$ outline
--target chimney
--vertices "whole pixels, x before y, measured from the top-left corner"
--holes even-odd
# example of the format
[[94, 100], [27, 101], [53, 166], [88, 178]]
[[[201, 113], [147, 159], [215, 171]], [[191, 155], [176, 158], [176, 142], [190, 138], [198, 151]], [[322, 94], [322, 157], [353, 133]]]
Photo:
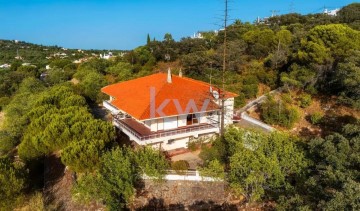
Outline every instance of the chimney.
[[179, 77], [182, 77], [183, 76], [182, 69], [180, 67], [179, 73]]
[[167, 82], [170, 83], [172, 83], [172, 80], [171, 71], [169, 67], [168, 69]]

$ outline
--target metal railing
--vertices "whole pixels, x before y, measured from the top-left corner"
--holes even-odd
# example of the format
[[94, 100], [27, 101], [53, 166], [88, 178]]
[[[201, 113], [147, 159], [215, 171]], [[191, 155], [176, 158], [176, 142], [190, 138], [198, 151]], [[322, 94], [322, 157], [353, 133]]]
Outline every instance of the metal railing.
[[159, 132], [154, 134], [148, 135], [142, 135], [137, 132], [127, 125], [120, 120], [114, 119], [119, 125], [137, 138], [142, 141], [165, 137], [170, 136], [198, 131], [209, 129], [216, 129], [217, 127], [211, 124], [207, 125], [192, 126], [188, 128], [176, 129], [168, 131]]
[[186, 170], [178, 170], [180, 171], [172, 170], [166, 170], [166, 174], [169, 175], [178, 175], [191, 176], [195, 176], [199, 173], [195, 170], [190, 169]]
[[104, 100], [103, 102], [103, 106], [106, 107], [108, 107], [110, 111], [113, 111], [111, 112], [116, 111], [120, 110], [117, 108], [108, 101]]

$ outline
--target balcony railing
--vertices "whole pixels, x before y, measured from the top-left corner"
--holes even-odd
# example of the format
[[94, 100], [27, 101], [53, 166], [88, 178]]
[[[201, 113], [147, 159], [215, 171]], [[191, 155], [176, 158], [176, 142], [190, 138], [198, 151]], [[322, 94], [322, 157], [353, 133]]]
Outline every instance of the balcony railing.
[[209, 124], [204, 125], [192, 126], [185, 128], [174, 129], [169, 131], [155, 132], [153, 133], [155, 134], [147, 135], [142, 135], [134, 130], [130, 127], [120, 120], [116, 119], [114, 119], [115, 122], [120, 125], [120, 127], [124, 129], [133, 135], [140, 140], [143, 141], [159, 138], [161, 138], [171, 136], [199, 131], [205, 130], [208, 129], [216, 129], [217, 127], [213, 125]]
[[108, 101], [103, 101], [103, 106], [109, 110], [113, 113], [118, 113], [119, 111], [119, 109], [117, 108]]

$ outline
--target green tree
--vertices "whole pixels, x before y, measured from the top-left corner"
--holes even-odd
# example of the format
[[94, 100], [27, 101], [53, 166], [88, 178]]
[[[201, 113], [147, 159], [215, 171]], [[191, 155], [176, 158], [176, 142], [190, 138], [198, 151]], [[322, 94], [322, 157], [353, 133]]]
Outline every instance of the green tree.
[[55, 59], [51, 61], [49, 65], [50, 65], [51, 68], [57, 67], [56, 68], [64, 69], [64, 67], [72, 63], [72, 61], [68, 59]]
[[67, 72], [62, 69], [60, 69], [55, 67], [47, 71], [48, 75], [46, 76], [45, 81], [51, 85], [53, 85], [65, 82], [71, 79], [71, 75], [72, 73]]
[[276, 49], [270, 54], [268, 58], [271, 62], [271, 66], [275, 68], [276, 69], [280, 66], [285, 65], [291, 52], [290, 47], [292, 43], [292, 38], [293, 40], [292, 34], [289, 30], [283, 29], [282, 29], [275, 34], [274, 42], [276, 46]]
[[0, 196], [1, 194], [0, 201], [0, 210], [11, 210], [15, 204], [17, 199], [21, 196], [22, 192], [26, 186], [26, 179], [25, 181], [26, 175], [24, 169], [20, 166], [18, 166], [11, 162], [11, 160], [7, 158], [0, 158]]
[[99, 120], [95, 120], [87, 108], [84, 98], [74, 93], [74, 91], [69, 87], [62, 85], [58, 85], [38, 95], [32, 106], [32, 109], [26, 113], [25, 118], [26, 122], [24, 124], [26, 128], [22, 137], [22, 141], [19, 147], [18, 153], [22, 159], [29, 161], [40, 157], [57, 150], [60, 150], [68, 146], [68, 144], [74, 141], [79, 141], [84, 139], [89, 140], [102, 140], [107, 143], [113, 140], [114, 135], [114, 128], [110, 123]]
[[298, 64], [294, 64], [290, 66], [289, 71], [288, 73], [284, 72], [283, 71], [280, 75], [280, 79], [283, 84], [284, 84], [285, 88], [290, 89], [288, 90], [294, 89], [313, 90], [315, 84], [317, 80], [316, 75], [317, 75], [315, 71], [311, 69], [304, 66], [299, 66]]
[[267, 100], [263, 103], [261, 105], [261, 117], [266, 123], [273, 124], [277, 124], [285, 127], [290, 128], [300, 119], [300, 115], [298, 109], [295, 107], [290, 105], [282, 100], [280, 100], [276, 101], [276, 100], [269, 96]]
[[147, 35], [147, 46], [151, 41], [151, 39], [149, 33]]
[[169, 163], [165, 158], [163, 155], [159, 154], [159, 152], [155, 150], [150, 147], [145, 147], [140, 149], [135, 152], [134, 153], [136, 163], [139, 165], [140, 171], [148, 176], [157, 178], [158, 179], [162, 179], [166, 172], [165, 172], [169, 167]]
[[343, 63], [339, 63], [336, 71], [335, 80], [338, 81], [339, 85], [340, 96], [342, 97], [344, 101], [351, 105], [352, 105], [356, 108], [360, 109], [360, 51], [354, 51], [352, 56], [348, 57]]
[[6, 154], [8, 152], [17, 145], [20, 141], [24, 131], [29, 122], [27, 114], [35, 105], [38, 95], [44, 90], [44, 86], [40, 80], [33, 78], [26, 78], [20, 85], [18, 90], [16, 94], [12, 98], [11, 102], [7, 106], [5, 110], [5, 119], [4, 123], [0, 132], [0, 150], [2, 154]]
[[160, 179], [163, 177], [168, 164], [164, 157], [151, 148], [146, 148], [135, 151], [129, 148], [122, 148], [118, 147], [107, 152], [101, 157], [98, 171], [97, 171], [92, 174], [86, 174], [80, 178], [77, 184], [73, 190], [74, 197], [83, 202], [87, 202], [91, 200], [104, 201], [107, 207], [111, 210], [118, 210], [125, 207], [130, 201], [134, 195], [135, 191], [135, 184], [140, 180], [144, 173], [155, 178]]
[[360, 19], [360, 3], [352, 3], [342, 8], [338, 13], [338, 17], [342, 22], [347, 23], [351, 23], [355, 21], [359, 21]]
[[105, 145], [104, 141], [100, 140], [86, 140], [84, 139], [80, 141], [74, 141], [69, 144], [66, 148], [64, 148], [61, 154], [61, 159], [64, 164], [68, 166], [73, 170], [77, 172], [82, 172], [86, 171], [90, 172], [98, 168], [101, 156], [105, 149]]
[[287, 210], [300, 209], [314, 210], [320, 208], [326, 210], [358, 210], [360, 207], [360, 189], [359, 170], [360, 160], [359, 162], [360, 148], [359, 144], [360, 142], [360, 121], [356, 122], [358, 123], [346, 125], [343, 129], [341, 133], [336, 133], [329, 135], [324, 138], [316, 138], [309, 141], [307, 145], [308, 157], [310, 165], [305, 172], [307, 179], [297, 181], [297, 188], [290, 194], [285, 195], [279, 203], [280, 207]]
[[247, 50], [248, 54], [255, 56], [257, 58], [263, 58], [267, 56], [274, 48], [274, 42], [275, 36], [274, 32], [270, 29], [265, 29], [263, 30], [257, 29], [253, 30], [251, 30], [245, 33], [243, 36], [244, 41], [248, 44], [248, 46]]
[[317, 26], [311, 29], [305, 40], [302, 41], [302, 49], [298, 50], [298, 55], [300, 59], [306, 62], [313, 62], [319, 64], [324, 64], [331, 63], [335, 61], [341, 61], [347, 56], [351, 55], [351, 51], [349, 49], [359, 50], [360, 46], [360, 32], [352, 29], [346, 25], [340, 24], [330, 24], [328, 25], [323, 25]]
[[95, 72], [90, 72], [92, 73], [87, 74], [80, 82], [78, 85], [83, 95], [89, 99], [95, 102], [100, 102], [102, 101], [104, 97], [100, 90], [101, 90], [101, 88], [107, 85], [107, 83], [103, 75], [100, 74]]
[[165, 33], [164, 37], [164, 41], [169, 42], [174, 41], [172, 35], [169, 33]]
[[207, 166], [205, 166], [201, 168], [200, 169], [201, 176], [216, 178], [220, 180], [224, 180], [225, 178], [224, 166], [221, 164], [219, 160], [215, 159], [215, 160], [210, 161]]
[[244, 195], [250, 201], [255, 201], [260, 199], [267, 194], [276, 194], [279, 190], [279, 193], [291, 188], [291, 180], [298, 174], [299, 174], [306, 165], [303, 152], [296, 145], [296, 139], [286, 134], [277, 132], [266, 135], [260, 135], [255, 132], [246, 131], [236, 128], [231, 128], [231, 136], [229, 133], [228, 138], [237, 139], [237, 141], [233, 142], [233, 153], [230, 158], [230, 171], [229, 173], [230, 185], [235, 191]]
[[[89, 175], [84, 178], [80, 180], [74, 192], [82, 196], [87, 196], [91, 198], [104, 201], [110, 210], [117, 210], [120, 208], [124, 208], [134, 194], [135, 192], [134, 186], [139, 176], [136, 165], [135, 166], [132, 159], [131, 152], [126, 148], [123, 149], [117, 148], [105, 154], [104, 155], [101, 160], [99, 172], [94, 176]], [[89, 181], [93, 181], [94, 184], [88, 187]]]

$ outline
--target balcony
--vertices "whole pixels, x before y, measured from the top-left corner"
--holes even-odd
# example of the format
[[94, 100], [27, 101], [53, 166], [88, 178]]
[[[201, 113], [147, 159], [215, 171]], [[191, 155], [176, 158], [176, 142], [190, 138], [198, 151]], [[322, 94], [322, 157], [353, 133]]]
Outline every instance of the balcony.
[[131, 118], [119, 119], [114, 118], [114, 124], [126, 134], [130, 137], [130, 139], [135, 141], [142, 142], [144, 141], [149, 142], [164, 141], [164, 139], [173, 139], [185, 137], [190, 136], [194, 136], [196, 137], [201, 134], [212, 133], [218, 133], [220, 128], [216, 125], [208, 124], [202, 124], [180, 127], [175, 129], [152, 132], [151, 130], [144, 125]]
[[119, 109], [117, 108], [108, 101], [103, 101], [103, 106], [110, 111], [111, 111], [111, 113], [115, 114], [119, 113]]

